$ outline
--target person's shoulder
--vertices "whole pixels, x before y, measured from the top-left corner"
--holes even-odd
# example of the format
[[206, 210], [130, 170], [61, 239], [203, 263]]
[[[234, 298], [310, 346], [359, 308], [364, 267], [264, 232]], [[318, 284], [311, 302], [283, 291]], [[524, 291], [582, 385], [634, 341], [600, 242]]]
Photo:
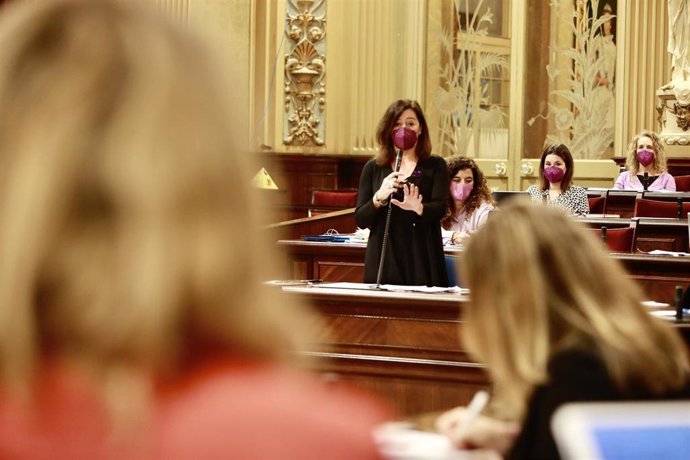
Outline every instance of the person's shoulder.
[[371, 168], [380, 167], [377, 163], [377, 159], [374, 157], [373, 157], [366, 161], [364, 168]]
[[569, 188], [574, 194], [582, 195], [582, 194], [586, 195], [586, 189], [580, 186], [572, 184]]
[[610, 379], [603, 360], [593, 352], [582, 350], [567, 350], [556, 354], [549, 360], [548, 367], [548, 373], [552, 381], [561, 382], [568, 382], [576, 387], [581, 383], [591, 384], [594, 382], [608, 382]]
[[441, 166], [445, 168], [447, 168], [447, 164], [445, 159], [439, 155], [431, 154], [430, 156], [420, 162], [421, 163], [429, 165], [433, 167], [437, 167]]
[[531, 193], [529, 194], [541, 193], [541, 189], [540, 191], [539, 188], [535, 183], [534, 185], [530, 185], [527, 189], [526, 192]]
[[476, 210], [481, 211], [491, 211], [495, 209], [495, 207], [493, 204], [486, 200], [482, 200], [479, 205], [478, 209]]
[[326, 458], [333, 452], [348, 452], [335, 458], [370, 458], [374, 449], [370, 434], [372, 427], [391, 418], [391, 413], [386, 406], [374, 398], [336, 383], [327, 383], [313, 376], [273, 363], [228, 363], [215, 363], [212, 369], [202, 370], [189, 382], [178, 385], [163, 397], [160, 412], [160, 446], [171, 451], [176, 458], [186, 458], [179, 453], [193, 454], [197, 450], [239, 458]]

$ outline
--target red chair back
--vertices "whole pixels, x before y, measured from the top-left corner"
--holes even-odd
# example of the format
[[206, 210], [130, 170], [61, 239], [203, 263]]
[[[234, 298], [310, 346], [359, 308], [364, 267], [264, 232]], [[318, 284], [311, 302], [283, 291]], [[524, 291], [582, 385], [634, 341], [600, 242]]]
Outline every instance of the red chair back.
[[603, 239], [607, 247], [610, 252], [624, 252], [629, 253], [634, 251], [636, 240], [636, 234], [638, 219], [636, 218], [632, 218], [629, 227], [621, 228], [615, 228], [609, 229], [605, 227], [601, 227], [601, 229], [593, 229], [591, 230], [597, 232], [597, 235]]
[[590, 213], [595, 214], [604, 214], [606, 201], [606, 197], [603, 196], [593, 197], [588, 197], [589, 207]]
[[319, 206], [339, 207], [344, 208], [354, 207], [356, 205], [357, 195], [357, 191], [324, 191], [316, 190], [312, 192], [312, 205]]
[[[646, 217], [669, 218], [678, 218], [678, 202], [654, 200], [639, 198], [635, 201], [634, 215], [636, 217]], [[682, 207], [681, 216], [686, 216], [689, 211], [690, 213], [690, 202], [683, 202]]]
[[676, 185], [676, 190], [680, 192], [690, 192], [690, 175], [685, 175], [681, 176], [676, 176], [674, 177]]
[[310, 208], [307, 213], [308, 217], [312, 217], [318, 215], [335, 211], [341, 209], [351, 208], [356, 206], [357, 198], [357, 190], [312, 190], [311, 204], [315, 208]]

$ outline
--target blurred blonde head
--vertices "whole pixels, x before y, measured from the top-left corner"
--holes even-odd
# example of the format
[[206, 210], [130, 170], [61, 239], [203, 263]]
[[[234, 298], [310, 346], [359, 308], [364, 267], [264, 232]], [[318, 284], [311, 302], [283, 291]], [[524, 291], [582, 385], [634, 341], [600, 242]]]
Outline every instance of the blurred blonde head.
[[260, 285], [277, 263], [270, 242], [257, 228], [260, 207], [249, 181], [257, 169], [247, 152], [238, 150], [227, 84], [213, 57], [199, 40], [154, 13], [122, 2], [99, 0], [62, 0], [8, 4], [0, 18], [0, 195], [0, 365], [2, 382], [18, 386], [30, 382], [43, 357], [78, 360], [105, 374], [116, 368], [135, 368], [149, 374], [176, 370], [210, 350], [230, 350], [273, 357], [292, 352], [302, 334], [302, 312]]
[[547, 366], [551, 357], [564, 350], [590, 351], [600, 356], [618, 386], [624, 391], [638, 384], [656, 394], [681, 386], [688, 378], [687, 352], [681, 340], [670, 328], [651, 317], [641, 304], [641, 291], [626, 275], [619, 263], [608, 256], [599, 239], [559, 210], [515, 200], [490, 219], [472, 238], [463, 256], [463, 273], [471, 292], [471, 303], [465, 313], [466, 326], [462, 329], [465, 345], [478, 360], [485, 363], [496, 386], [496, 408], [512, 419], [521, 417], [533, 388], [547, 381]]

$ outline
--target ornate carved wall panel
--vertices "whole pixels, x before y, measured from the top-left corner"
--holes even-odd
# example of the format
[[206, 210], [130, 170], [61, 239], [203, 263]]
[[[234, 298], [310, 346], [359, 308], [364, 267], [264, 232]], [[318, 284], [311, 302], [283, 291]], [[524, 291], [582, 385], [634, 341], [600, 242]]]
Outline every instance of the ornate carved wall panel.
[[[316, 135], [324, 143], [308, 142], [302, 144], [295, 135], [290, 144], [284, 143], [292, 114], [285, 113], [286, 91], [300, 93], [295, 82], [288, 81], [287, 77], [298, 70], [305, 71], [299, 59], [286, 62], [295, 46], [286, 31], [290, 5], [300, 7], [299, 0], [276, 0], [271, 2], [255, 1], [256, 19], [253, 32], [255, 48], [251, 51], [255, 72], [253, 99], [254, 147], [277, 152], [293, 152], [372, 155], [376, 150], [374, 138], [377, 123], [389, 104], [397, 98], [414, 98], [424, 104], [422, 81], [425, 71], [424, 49], [426, 38], [426, 0], [326, 0], [322, 3], [327, 9], [327, 17], [338, 20], [326, 20], [326, 46], [322, 51], [315, 45], [316, 51], [321, 54], [326, 74], [322, 95], [318, 83], [311, 82], [317, 89], [315, 110], [318, 114], [318, 98], [324, 98], [318, 126], [323, 130]], [[303, 4], [320, 5], [320, 1], [314, 0]], [[317, 71], [316, 66], [306, 67]]]
[[311, 145], [320, 146], [324, 145], [324, 115], [326, 103], [325, 57], [326, 43], [326, 0], [287, 0], [285, 32], [288, 39], [285, 60], [285, 96], [284, 100], [285, 118], [283, 143], [287, 145]]

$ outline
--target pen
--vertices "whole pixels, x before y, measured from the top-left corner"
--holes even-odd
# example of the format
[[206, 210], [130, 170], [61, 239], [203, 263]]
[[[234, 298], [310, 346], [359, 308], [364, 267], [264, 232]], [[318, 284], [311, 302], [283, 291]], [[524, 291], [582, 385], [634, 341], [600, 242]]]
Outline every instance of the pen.
[[483, 409], [485, 408], [489, 400], [489, 396], [488, 392], [481, 390], [476, 393], [467, 407], [467, 411], [466, 415], [455, 431], [454, 439], [462, 439], [466, 434], [470, 427], [478, 417]]

